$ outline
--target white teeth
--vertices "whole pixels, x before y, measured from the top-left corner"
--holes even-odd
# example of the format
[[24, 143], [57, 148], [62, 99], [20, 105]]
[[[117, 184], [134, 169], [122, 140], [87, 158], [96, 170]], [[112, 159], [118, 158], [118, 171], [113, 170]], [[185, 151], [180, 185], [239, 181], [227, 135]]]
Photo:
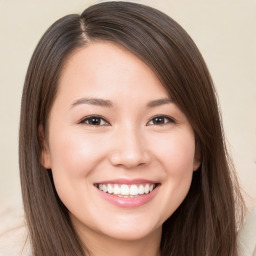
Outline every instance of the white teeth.
[[120, 194], [120, 187], [118, 185], [114, 185], [114, 194], [116, 195]]
[[108, 190], [106, 185], [103, 185], [102, 188], [103, 188], [103, 192], [107, 192]]
[[145, 193], [148, 194], [149, 192], [149, 184], [146, 184], [145, 189]]
[[130, 195], [138, 195], [138, 187], [135, 185], [131, 185], [130, 190]]
[[121, 185], [121, 195], [129, 195], [129, 186], [127, 185]]
[[113, 192], [113, 187], [109, 184], [108, 183], [107, 190], [108, 188], [107, 192], [110, 194], [114, 193]]
[[138, 193], [141, 194], [139, 195], [144, 194], [145, 190], [143, 185], [140, 185], [138, 191]]
[[155, 187], [155, 184], [138, 184], [140, 185], [134, 184], [130, 185], [124, 184], [120, 185], [116, 184], [98, 184], [98, 189], [106, 193], [112, 194], [120, 196], [136, 196], [140, 195], [147, 194], [153, 191]]

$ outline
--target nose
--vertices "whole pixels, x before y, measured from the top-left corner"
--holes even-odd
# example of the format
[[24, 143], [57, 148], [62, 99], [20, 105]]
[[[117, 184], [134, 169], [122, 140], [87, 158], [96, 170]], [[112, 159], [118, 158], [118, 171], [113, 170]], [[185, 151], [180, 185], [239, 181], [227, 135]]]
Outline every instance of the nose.
[[147, 144], [145, 139], [141, 131], [132, 127], [126, 127], [118, 130], [113, 137], [113, 149], [110, 155], [110, 161], [112, 165], [117, 166], [121, 166], [125, 168], [130, 169], [142, 165], [148, 164], [150, 160], [150, 155], [148, 147], [147, 149]]

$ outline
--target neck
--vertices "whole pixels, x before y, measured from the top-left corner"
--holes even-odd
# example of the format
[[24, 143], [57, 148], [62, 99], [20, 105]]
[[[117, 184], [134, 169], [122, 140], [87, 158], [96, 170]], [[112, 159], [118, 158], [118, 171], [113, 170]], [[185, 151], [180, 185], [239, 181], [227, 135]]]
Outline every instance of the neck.
[[78, 234], [85, 246], [85, 251], [89, 250], [91, 252], [90, 256], [121, 256], [119, 255], [126, 256], [160, 256], [161, 227], [146, 237], [140, 239], [134, 240], [123, 240], [110, 237], [97, 233], [92, 230], [77, 230]]

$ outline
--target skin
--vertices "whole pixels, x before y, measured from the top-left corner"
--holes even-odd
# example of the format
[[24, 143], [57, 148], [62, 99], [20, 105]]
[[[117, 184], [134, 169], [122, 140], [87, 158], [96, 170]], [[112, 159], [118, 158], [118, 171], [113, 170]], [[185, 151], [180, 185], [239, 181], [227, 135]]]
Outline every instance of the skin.
[[[134, 55], [120, 46], [105, 42], [95, 42], [75, 51], [67, 61], [60, 78], [58, 92], [49, 116], [49, 132], [47, 139], [43, 139], [45, 149], [42, 153], [42, 162], [45, 168], [52, 170], [55, 187], [60, 198], [69, 211], [71, 219], [79, 235], [86, 245], [96, 256], [105, 255], [155, 255], [160, 255], [159, 249], [163, 222], [176, 210], [186, 196], [190, 186], [193, 172], [199, 167], [200, 161], [197, 156], [193, 131], [186, 117], [171, 99], [152, 70], [143, 62]], [[121, 179], [147, 179], [160, 183], [156, 194], [149, 202], [138, 207], [126, 208], [116, 206], [103, 198], [93, 184], [104, 180]], [[83, 100], [94, 98], [107, 100], [108, 106], [95, 102]], [[103, 117], [94, 125], [88, 117], [92, 115]], [[162, 102], [148, 106], [150, 102], [160, 99], [168, 99]], [[160, 118], [160, 122], [156, 122], [155, 116], [166, 116]]]

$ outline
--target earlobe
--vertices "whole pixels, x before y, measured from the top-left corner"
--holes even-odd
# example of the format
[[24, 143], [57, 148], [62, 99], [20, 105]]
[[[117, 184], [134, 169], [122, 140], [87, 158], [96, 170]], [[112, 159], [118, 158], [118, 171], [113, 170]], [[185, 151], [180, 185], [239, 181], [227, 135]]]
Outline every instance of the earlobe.
[[200, 146], [199, 147], [198, 143], [196, 143], [196, 147], [193, 166], [193, 171], [197, 171], [201, 164], [202, 160]]
[[201, 161], [196, 159], [194, 161], [193, 167], [193, 171], [197, 171], [201, 164]]
[[45, 169], [51, 169], [51, 161], [49, 149], [47, 142], [45, 138], [45, 135], [44, 130], [42, 124], [40, 124], [38, 130], [38, 135], [41, 148], [41, 152], [40, 161], [42, 165]]

